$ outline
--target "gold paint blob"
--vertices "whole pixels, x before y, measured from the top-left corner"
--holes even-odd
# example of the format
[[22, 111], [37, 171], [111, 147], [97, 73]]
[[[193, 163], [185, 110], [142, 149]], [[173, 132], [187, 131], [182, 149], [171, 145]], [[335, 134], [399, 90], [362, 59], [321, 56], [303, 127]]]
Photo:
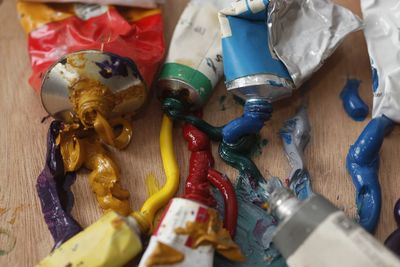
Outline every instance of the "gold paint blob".
[[101, 141], [97, 134], [91, 130], [85, 129], [81, 126], [77, 124], [71, 124], [64, 127], [59, 136], [61, 152], [66, 172], [76, 171], [83, 166], [90, 170], [89, 181], [92, 190], [95, 194], [101, 208], [105, 211], [114, 210], [122, 215], [126, 216], [132, 211], [129, 204], [129, 198], [130, 194], [127, 190], [123, 189], [119, 182], [119, 169], [109, 153], [105, 150]]
[[219, 218], [216, 210], [212, 209], [208, 209], [209, 217], [207, 221], [203, 222], [189, 222], [186, 224], [186, 228], [178, 228], [174, 231], [179, 235], [189, 235], [192, 241], [192, 247], [196, 248], [203, 245], [211, 245], [215, 248], [217, 252], [225, 257], [230, 260], [243, 262], [245, 258], [237, 244], [231, 239], [229, 232], [225, 228], [224, 230], [222, 222]]
[[158, 241], [156, 247], [153, 252], [149, 257], [146, 262], [146, 267], [151, 267], [157, 265], [163, 265], [174, 264], [182, 262], [184, 259], [184, 254], [177, 250], [172, 247]]

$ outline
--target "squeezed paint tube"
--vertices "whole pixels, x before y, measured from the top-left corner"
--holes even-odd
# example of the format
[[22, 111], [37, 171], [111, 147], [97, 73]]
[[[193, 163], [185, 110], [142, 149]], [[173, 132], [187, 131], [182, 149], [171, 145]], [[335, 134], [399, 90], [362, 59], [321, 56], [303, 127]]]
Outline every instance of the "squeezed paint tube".
[[373, 232], [377, 225], [379, 218], [381, 206], [381, 191], [378, 178], [379, 158], [379, 151], [382, 145], [385, 135], [393, 128], [394, 124], [400, 121], [399, 109], [400, 107], [400, 91], [397, 84], [400, 66], [399, 56], [397, 56], [400, 52], [398, 45], [397, 36], [399, 23], [396, 18], [398, 13], [399, 6], [397, 1], [393, 0], [384, 1], [382, 0], [372, 1], [362, 0], [361, 4], [364, 20], [364, 33], [367, 43], [368, 51], [371, 59], [373, 99], [372, 119], [365, 128], [355, 143], [349, 150], [346, 163], [348, 171], [356, 188], [356, 203], [358, 212], [359, 222], [367, 231]]
[[204, 105], [212, 93], [214, 88], [221, 78], [223, 74], [222, 52], [221, 43], [221, 37], [218, 19], [218, 10], [224, 6], [231, 2], [231, 0], [193, 0], [188, 3], [179, 20], [173, 34], [168, 54], [157, 84], [159, 97], [163, 99], [170, 97], [176, 98], [180, 100], [189, 108], [194, 110]]
[[274, 0], [241, 0], [236, 2], [229, 8], [223, 9], [219, 14], [222, 36], [222, 43], [224, 63], [225, 81], [227, 89], [243, 99], [258, 98], [264, 98], [272, 102], [284, 97], [288, 96], [316, 71], [320, 68], [323, 63], [332, 53], [347, 34], [358, 29], [361, 24], [359, 19], [348, 10], [327, 0], [317, 0], [313, 1], [295, 0], [282, 1]]
[[363, 266], [364, 267], [387, 266], [400, 266], [400, 261], [395, 255], [361, 227], [346, 217], [346, 215], [327, 200], [319, 195], [315, 194], [305, 201], [300, 201], [296, 198], [286, 189], [282, 188], [278, 188], [272, 194], [270, 201], [272, 211], [279, 219], [279, 224], [273, 238], [274, 243], [286, 259], [289, 266], [294, 267], [306, 266], [311, 267]]
[[392, 251], [399, 256], [400, 256], [400, 198], [396, 203], [394, 207], [394, 217], [397, 223], [398, 228], [388, 236], [384, 243], [386, 247], [387, 247]]
[[160, 136], [160, 146], [164, 169], [167, 178], [164, 186], [144, 203], [140, 211], [132, 213], [131, 216], [125, 217], [119, 215], [113, 211], [109, 212], [93, 224], [72, 238], [56, 249], [37, 265], [43, 267], [70, 266], [113, 267], [122, 266], [141, 252], [142, 248], [142, 244], [139, 237], [141, 234], [146, 235], [152, 230], [154, 218], [156, 213], [161, 207], [165, 206], [176, 192], [179, 185], [179, 171], [173, 150], [172, 133], [172, 121], [166, 116], [164, 116]]
[[[233, 239], [236, 230], [237, 208], [236, 195], [229, 179], [212, 169], [214, 161], [211, 151], [210, 140], [205, 134], [190, 124], [185, 124], [183, 131], [184, 138], [188, 141], [189, 150], [192, 151], [190, 159], [189, 174], [187, 178], [183, 198], [174, 198], [170, 203], [152, 236], [148, 247], [143, 255], [139, 266], [152, 266], [156, 265], [171, 266], [193, 266], [194, 262], [198, 266], [212, 266], [215, 250], [229, 258], [238, 260], [243, 259], [237, 246], [229, 237], [229, 233]], [[223, 195], [225, 206], [224, 226], [227, 230], [221, 228], [221, 224], [214, 208], [216, 204], [210, 190], [210, 183], [216, 186]], [[186, 229], [187, 234], [178, 233], [178, 228]]]
[[304, 150], [309, 141], [311, 129], [308, 118], [307, 110], [303, 105], [294, 117], [286, 121], [280, 131], [280, 135], [282, 139], [286, 156], [292, 169], [288, 177], [288, 186], [300, 200], [304, 200], [310, 197], [313, 193], [311, 186], [311, 180], [310, 175], [305, 165], [304, 158]]

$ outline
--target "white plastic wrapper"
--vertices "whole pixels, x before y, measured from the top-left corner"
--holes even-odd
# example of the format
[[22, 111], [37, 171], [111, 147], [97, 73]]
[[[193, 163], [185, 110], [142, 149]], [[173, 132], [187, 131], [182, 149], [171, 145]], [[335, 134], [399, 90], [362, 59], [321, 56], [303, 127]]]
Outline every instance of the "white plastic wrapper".
[[361, 20], [349, 10], [341, 6], [335, 4], [330, 0], [314, 0], [310, 1], [300, 0], [270, 0], [268, 8], [268, 25], [270, 37], [270, 41], [276, 54], [280, 58], [287, 68], [296, 87], [298, 87], [323, 65], [324, 61], [332, 54], [347, 34], [348, 34], [361, 28]]
[[89, 4], [111, 5], [116, 5], [129, 6], [147, 8], [152, 8], [157, 7], [157, 4], [162, 4], [166, 1], [164, 0], [24, 0], [27, 2], [41, 2], [62, 3], [66, 3], [77, 2]]
[[366, 39], [369, 53], [371, 60], [373, 84], [373, 103], [372, 118], [384, 115], [398, 123], [400, 120], [400, 30], [400, 2], [397, 0], [362, 0], [361, 3], [365, 26], [364, 32]]

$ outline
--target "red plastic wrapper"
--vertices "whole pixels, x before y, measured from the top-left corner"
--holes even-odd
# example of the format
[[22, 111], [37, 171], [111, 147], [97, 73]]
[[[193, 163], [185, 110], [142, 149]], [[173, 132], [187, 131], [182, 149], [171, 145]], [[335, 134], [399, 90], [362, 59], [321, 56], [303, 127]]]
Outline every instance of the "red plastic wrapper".
[[17, 6], [22, 26], [28, 34], [28, 49], [33, 72], [29, 80], [32, 87], [38, 92], [40, 91], [42, 77], [50, 66], [64, 55], [81, 50], [98, 50], [112, 53], [132, 59], [137, 66], [148, 87], [150, 87], [159, 66], [164, 56], [165, 48], [163, 33], [163, 23], [160, 9], [148, 9], [80, 4], [54, 4], [18, 2]]

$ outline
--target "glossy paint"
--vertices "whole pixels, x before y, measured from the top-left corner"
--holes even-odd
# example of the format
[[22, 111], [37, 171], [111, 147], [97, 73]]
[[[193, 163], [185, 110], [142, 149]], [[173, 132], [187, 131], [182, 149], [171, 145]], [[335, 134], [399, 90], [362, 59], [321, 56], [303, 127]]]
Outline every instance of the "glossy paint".
[[342, 99], [342, 103], [344, 108], [346, 112], [353, 120], [358, 121], [363, 121], [367, 117], [369, 110], [368, 106], [365, 103], [361, 98], [359, 94], [359, 88], [361, 81], [354, 79], [348, 79], [346, 84], [342, 90], [340, 94], [340, 98]]
[[60, 147], [56, 140], [63, 126], [62, 121], [53, 121], [49, 128], [47, 140], [47, 151], [46, 162], [44, 168], [38, 177], [36, 187], [45, 221], [55, 242], [54, 248], [56, 248], [73, 236], [82, 230], [81, 226], [77, 222], [70, 213], [74, 202], [72, 192], [70, 191], [70, 187], [75, 180], [75, 172], [69, 172], [65, 173], [63, 160], [60, 151]]
[[374, 232], [379, 219], [379, 217], [381, 206], [381, 191], [378, 178], [379, 162], [379, 152], [385, 136], [394, 127], [394, 122], [385, 116], [381, 116], [371, 120], [360, 135], [357, 140], [350, 148], [346, 160], [346, 166], [351, 177], [356, 190], [356, 202], [358, 214], [358, 221], [368, 232]]

